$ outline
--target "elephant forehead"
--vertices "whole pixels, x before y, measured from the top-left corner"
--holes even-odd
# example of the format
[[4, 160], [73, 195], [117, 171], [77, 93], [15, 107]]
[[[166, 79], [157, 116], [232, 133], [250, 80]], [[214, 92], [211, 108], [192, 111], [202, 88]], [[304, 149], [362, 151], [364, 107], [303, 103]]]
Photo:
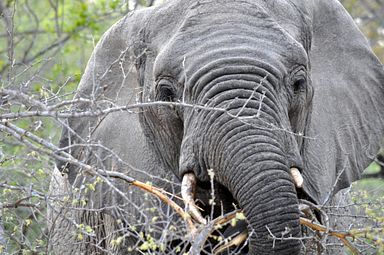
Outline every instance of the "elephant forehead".
[[306, 51], [302, 44], [280, 26], [278, 22], [259, 5], [252, 4], [250, 8], [246, 8], [237, 2], [231, 1], [225, 2], [225, 4], [214, 3], [210, 2], [203, 4], [196, 4], [187, 11], [179, 27], [162, 49], [161, 52], [157, 58], [154, 71], [156, 76], [161, 74], [168, 73], [169, 75], [182, 73], [182, 71], [186, 71], [184, 65], [190, 60], [199, 58], [198, 62], [202, 65], [206, 62], [218, 58], [235, 56], [239, 57], [244, 56], [259, 59], [266, 60], [275, 66], [287, 66], [298, 63], [305, 65], [307, 64], [307, 56]]
[[[239, 30], [245, 32], [249, 29], [259, 31], [261, 34], [264, 29], [277, 36], [282, 34], [287, 33], [297, 41], [303, 45], [305, 37], [310, 37], [310, 22], [305, 7], [296, 6], [292, 1], [280, 0], [272, 0], [268, 1], [260, 0], [245, 0], [239, 1], [225, 0], [223, 1], [192, 1], [182, 18], [181, 26], [179, 28], [179, 32], [185, 31], [192, 36], [206, 31], [213, 30], [227, 26], [235, 30]], [[188, 40], [188, 37], [184, 39]]]

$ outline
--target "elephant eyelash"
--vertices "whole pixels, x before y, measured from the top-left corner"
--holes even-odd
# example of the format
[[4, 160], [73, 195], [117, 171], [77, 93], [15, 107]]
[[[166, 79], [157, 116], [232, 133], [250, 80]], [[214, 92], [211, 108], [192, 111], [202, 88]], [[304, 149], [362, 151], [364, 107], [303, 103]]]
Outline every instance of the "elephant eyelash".
[[297, 94], [303, 91], [305, 87], [306, 81], [306, 79], [304, 78], [298, 78], [298, 79], [294, 81], [292, 87], [293, 85], [293, 90], [295, 94]]
[[295, 94], [299, 94], [299, 93], [304, 91], [307, 81], [306, 76], [306, 72], [304, 67], [301, 66], [296, 69], [296, 70], [292, 72], [291, 79], [292, 88], [294, 93]]
[[160, 90], [160, 96], [161, 100], [166, 101], [173, 101], [174, 97], [174, 94], [172, 88], [163, 86]]
[[158, 82], [157, 81], [156, 90], [156, 100], [162, 101], [166, 101], [170, 102], [174, 101], [175, 97], [175, 90], [173, 84], [170, 80], [166, 79], [163, 79]]

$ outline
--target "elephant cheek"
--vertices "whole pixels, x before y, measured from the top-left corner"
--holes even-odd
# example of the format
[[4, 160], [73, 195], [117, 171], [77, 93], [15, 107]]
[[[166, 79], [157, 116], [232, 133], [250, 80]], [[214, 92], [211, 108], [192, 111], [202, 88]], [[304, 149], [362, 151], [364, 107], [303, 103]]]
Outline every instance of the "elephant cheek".
[[209, 177], [206, 170], [207, 169], [199, 158], [197, 149], [195, 148], [199, 146], [195, 135], [191, 134], [192, 135], [185, 135], [181, 145], [181, 151], [179, 161], [179, 176], [181, 177], [185, 175], [186, 173], [193, 172], [199, 180], [204, 182], [209, 181]]

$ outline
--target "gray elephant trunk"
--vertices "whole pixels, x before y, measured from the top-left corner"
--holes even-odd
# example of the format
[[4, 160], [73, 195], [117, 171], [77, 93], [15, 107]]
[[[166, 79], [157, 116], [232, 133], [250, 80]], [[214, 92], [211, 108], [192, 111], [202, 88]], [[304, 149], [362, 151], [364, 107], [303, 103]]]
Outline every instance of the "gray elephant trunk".
[[244, 160], [239, 166], [233, 165], [227, 170], [237, 173], [229, 178], [228, 183], [229, 188], [243, 210], [251, 227], [251, 232], [250, 254], [270, 254], [272, 250], [277, 254], [298, 254], [300, 250], [300, 241], [294, 238], [300, 237], [299, 216], [296, 193], [287, 169], [283, 164], [276, 162], [271, 162], [275, 159], [261, 159], [257, 155]]
[[211, 70], [208, 76], [200, 78], [194, 91], [203, 92], [204, 97], [200, 98], [199, 102], [211, 107], [227, 110], [199, 111], [193, 110], [187, 114], [187, 126], [191, 128], [191, 132], [187, 131], [182, 146], [180, 163], [181, 173], [193, 170], [200, 180], [207, 180], [207, 169], [213, 169], [215, 173], [215, 179], [229, 190], [244, 211], [251, 228], [250, 254], [269, 254], [273, 251], [277, 254], [298, 254], [300, 250], [300, 241], [296, 238], [301, 236], [299, 220], [298, 202], [295, 188], [290, 175], [288, 162], [284, 144], [284, 133], [277, 128], [281, 121], [280, 109], [278, 99], [273, 92], [276, 87], [273, 82], [277, 80], [273, 74], [255, 66], [240, 67], [227, 65], [224, 71], [226, 75], [220, 75]]
[[214, 165], [213, 169], [217, 169], [217, 180], [229, 189], [243, 210], [251, 227], [250, 232], [252, 234], [250, 246], [250, 254], [270, 254], [272, 250], [277, 254], [298, 254], [300, 250], [300, 241], [294, 238], [300, 237], [299, 214], [297, 196], [289, 171], [284, 153], [279, 147], [279, 142], [273, 134], [266, 131], [262, 132], [259, 129], [259, 134], [250, 135], [241, 132], [232, 139], [228, 139], [220, 150], [222, 155], [218, 157], [224, 159], [219, 164]]

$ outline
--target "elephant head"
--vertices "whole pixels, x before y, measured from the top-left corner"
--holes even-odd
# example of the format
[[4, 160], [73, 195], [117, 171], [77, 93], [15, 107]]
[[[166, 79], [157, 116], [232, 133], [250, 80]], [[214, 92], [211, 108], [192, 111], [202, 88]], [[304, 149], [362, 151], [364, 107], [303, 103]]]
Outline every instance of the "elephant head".
[[[209, 169], [214, 172], [214, 180], [227, 189], [238, 204], [244, 211], [252, 233], [250, 244], [251, 254], [266, 254], [272, 251], [279, 254], [299, 254], [301, 243], [296, 238], [272, 242], [271, 233], [277, 237], [300, 237], [298, 198], [305, 198], [321, 204], [330, 196], [359, 178], [361, 172], [368, 164], [377, 151], [384, 124], [384, 69], [371, 51], [366, 41], [342, 6], [336, 0], [288, 1], [278, 0], [270, 1], [248, 0], [239, 1], [175, 0], [158, 7], [138, 11], [122, 19], [106, 33], [96, 48], [79, 89], [84, 96], [94, 91], [105, 93], [119, 102], [129, 102], [125, 97], [139, 88], [140, 100], [145, 108], [141, 111], [139, 121], [156, 162], [163, 168], [173, 172], [180, 180], [187, 173], [193, 173], [199, 183], [209, 182]], [[298, 168], [304, 179], [304, 185], [295, 185], [289, 168]], [[158, 100], [170, 104], [157, 104]], [[124, 143], [124, 134], [119, 142]]]

